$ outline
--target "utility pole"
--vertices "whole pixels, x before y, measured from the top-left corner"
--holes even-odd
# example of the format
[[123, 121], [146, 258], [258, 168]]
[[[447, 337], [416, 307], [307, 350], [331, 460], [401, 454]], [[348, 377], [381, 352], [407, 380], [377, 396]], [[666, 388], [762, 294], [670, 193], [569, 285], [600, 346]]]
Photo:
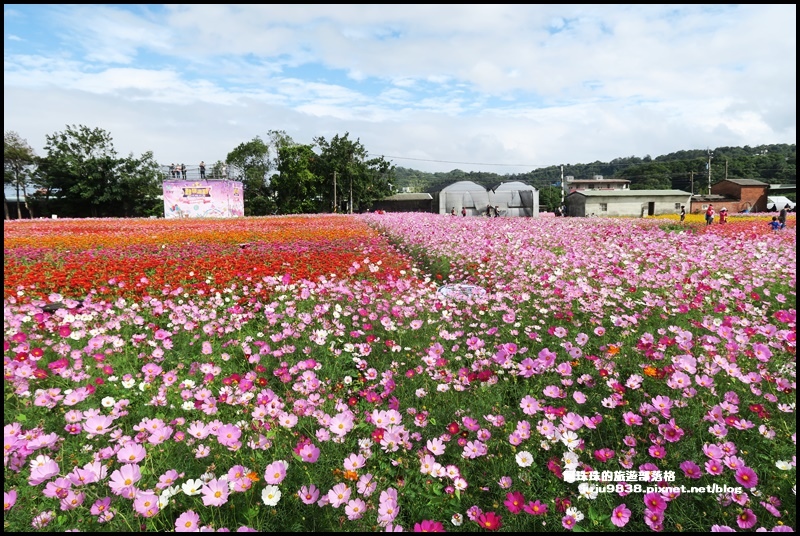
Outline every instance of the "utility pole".
[[333, 211], [338, 213], [337, 198], [337, 184], [336, 186], [337, 173], [338, 172], [334, 171], [333, 182]]
[[352, 179], [352, 172], [350, 177], [349, 208], [349, 213], [353, 215], [353, 200]]
[[728, 178], [728, 160], [726, 157], [725, 162], [725, 180], [729, 179]]
[[564, 177], [563, 164], [560, 169], [561, 169], [561, 206], [565, 205], [564, 204], [565, 196], [565, 192], [566, 186], [564, 181]]
[[692, 197], [694, 194], [693, 184], [694, 180], [693, 177], [694, 173], [693, 171], [690, 171], [690, 190]]
[[711, 192], [711, 164], [712, 154], [709, 148], [708, 153], [708, 161], [707, 165], [708, 175], [708, 193], [710, 196]]

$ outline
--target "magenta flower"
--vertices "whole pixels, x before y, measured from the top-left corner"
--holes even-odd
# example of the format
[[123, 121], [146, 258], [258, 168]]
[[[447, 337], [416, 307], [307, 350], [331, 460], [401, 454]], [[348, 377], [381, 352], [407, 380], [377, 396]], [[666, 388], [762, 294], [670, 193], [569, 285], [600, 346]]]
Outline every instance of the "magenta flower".
[[489, 530], [496, 530], [500, 529], [502, 525], [502, 521], [501, 517], [494, 512], [487, 512], [479, 515], [477, 521], [478, 524], [483, 528]]
[[743, 487], [748, 488], [752, 488], [758, 484], [758, 478], [756, 473], [751, 468], [747, 467], [741, 467], [735, 472], [735, 477], [738, 483], [740, 483]]
[[512, 514], [519, 514], [522, 510], [524, 506], [525, 502], [524, 497], [520, 491], [515, 491], [507, 494], [506, 499], [504, 502], [505, 505]]
[[413, 530], [415, 532], [445, 532], [444, 526], [441, 522], [430, 520], [424, 520], [418, 523], [415, 523]]
[[629, 520], [631, 515], [631, 511], [627, 508], [626, 504], [623, 503], [614, 508], [611, 515], [611, 521], [615, 526], [619, 527], [623, 527], [627, 524]]
[[197, 532], [199, 529], [199, 522], [200, 518], [198, 514], [191, 510], [189, 510], [181, 514], [175, 521], [175, 532]]
[[747, 529], [752, 528], [756, 524], [757, 520], [755, 515], [752, 510], [748, 508], [743, 510], [737, 517], [737, 523], [741, 529]]
[[17, 498], [17, 494], [16, 490], [11, 490], [8, 492], [4, 492], [4, 511], [8, 511], [15, 505]]
[[542, 504], [539, 500], [528, 502], [522, 509], [527, 513], [533, 515], [543, 515], [547, 513], [548, 509], [547, 504]]
[[645, 494], [644, 499], [644, 503], [646, 508], [654, 512], [662, 513], [666, 508], [667, 504], [662, 495], [658, 493], [653, 492]]
[[223, 478], [224, 479], [213, 479], [203, 485], [201, 492], [203, 495], [203, 502], [205, 506], [220, 506], [226, 503], [228, 498], [229, 493], [228, 480]]
[[701, 478], [702, 474], [702, 470], [694, 461], [690, 460], [686, 460], [680, 464], [679, 468], [683, 471], [685, 476], [692, 479], [697, 479]]
[[570, 515], [565, 515], [562, 519], [562, 526], [568, 530], [572, 530], [574, 527], [576, 523], [576, 518]]

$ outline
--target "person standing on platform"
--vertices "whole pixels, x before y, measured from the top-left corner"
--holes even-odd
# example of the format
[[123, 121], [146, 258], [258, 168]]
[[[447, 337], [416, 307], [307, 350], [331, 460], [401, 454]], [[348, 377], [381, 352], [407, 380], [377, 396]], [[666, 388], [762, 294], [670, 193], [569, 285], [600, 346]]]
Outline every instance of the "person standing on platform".
[[183, 163], [182, 162], [180, 166], [183, 180], [186, 180], [187, 178], [187, 168], [185, 164]]
[[206, 175], [206, 168], [204, 162], [205, 161], [201, 161], [199, 165], [200, 177], [201, 179], [205, 179]]

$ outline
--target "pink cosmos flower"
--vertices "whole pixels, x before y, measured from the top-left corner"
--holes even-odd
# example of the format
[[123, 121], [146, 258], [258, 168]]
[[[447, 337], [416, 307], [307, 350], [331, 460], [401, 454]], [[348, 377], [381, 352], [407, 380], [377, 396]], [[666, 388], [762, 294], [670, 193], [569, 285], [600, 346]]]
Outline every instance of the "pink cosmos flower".
[[83, 423], [83, 428], [84, 430], [90, 438], [95, 436], [107, 434], [112, 428], [114, 420], [112, 417], [101, 415], [97, 415], [89, 418]]
[[711, 475], [717, 476], [722, 474], [724, 466], [721, 460], [711, 459], [706, 462], [705, 465], [706, 472]]
[[145, 458], [146, 454], [145, 448], [140, 444], [130, 441], [129, 441], [118, 451], [117, 456], [118, 462], [126, 464], [137, 463]]
[[126, 495], [128, 490], [141, 479], [141, 474], [139, 466], [136, 464], [127, 464], [118, 469], [113, 472], [110, 477], [109, 486], [113, 493], [117, 495]]
[[320, 453], [320, 449], [312, 443], [308, 443], [303, 445], [298, 452], [298, 456], [304, 461], [310, 463], [315, 463], [319, 459]]
[[327, 496], [331, 506], [337, 508], [349, 500], [351, 493], [350, 487], [343, 483], [338, 483], [328, 492]]
[[288, 463], [282, 460], [279, 460], [269, 464], [265, 470], [264, 476], [266, 484], [275, 485], [279, 484], [285, 479]]
[[631, 515], [631, 511], [627, 507], [625, 503], [623, 503], [614, 508], [611, 515], [611, 521], [615, 526], [619, 527], [623, 527], [627, 524], [629, 520]]
[[157, 494], [147, 491], [149, 492], [138, 492], [134, 501], [134, 508], [136, 512], [145, 517], [148, 518], [155, 516], [159, 511], [159, 500]]
[[189, 510], [181, 514], [175, 521], [175, 528], [176, 532], [197, 532], [199, 529], [199, 524], [200, 518], [198, 514], [191, 510]]
[[345, 470], [354, 471], [361, 468], [366, 464], [366, 460], [363, 455], [359, 454], [353, 453], [345, 459], [343, 463]]
[[570, 515], [565, 515], [562, 519], [562, 525], [565, 529], [569, 530], [573, 529], [576, 523], [576, 518]]
[[309, 486], [302, 486], [298, 492], [298, 496], [303, 503], [309, 505], [315, 503], [319, 497], [320, 493], [318, 489], [313, 484]]
[[17, 494], [16, 490], [11, 490], [4, 493], [4, 511], [8, 511], [15, 505], [17, 498]]
[[226, 503], [229, 495], [229, 488], [227, 479], [213, 479], [203, 485], [201, 492], [203, 495], [203, 502], [205, 506], [220, 506]]
[[349, 500], [345, 506], [345, 512], [349, 520], [355, 520], [359, 519], [363, 516], [366, 511], [367, 506], [365, 502], [359, 498]]

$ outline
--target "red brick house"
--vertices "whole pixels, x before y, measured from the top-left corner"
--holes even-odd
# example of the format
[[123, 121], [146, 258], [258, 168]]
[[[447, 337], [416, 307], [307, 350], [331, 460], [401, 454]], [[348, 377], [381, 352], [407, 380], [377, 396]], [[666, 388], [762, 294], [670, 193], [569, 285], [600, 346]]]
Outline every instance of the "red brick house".
[[747, 211], [753, 212], [767, 212], [767, 199], [769, 188], [769, 184], [753, 179], [726, 179], [711, 186], [711, 197], [720, 196], [720, 200], [714, 203], [715, 209], [726, 208], [732, 213]]

